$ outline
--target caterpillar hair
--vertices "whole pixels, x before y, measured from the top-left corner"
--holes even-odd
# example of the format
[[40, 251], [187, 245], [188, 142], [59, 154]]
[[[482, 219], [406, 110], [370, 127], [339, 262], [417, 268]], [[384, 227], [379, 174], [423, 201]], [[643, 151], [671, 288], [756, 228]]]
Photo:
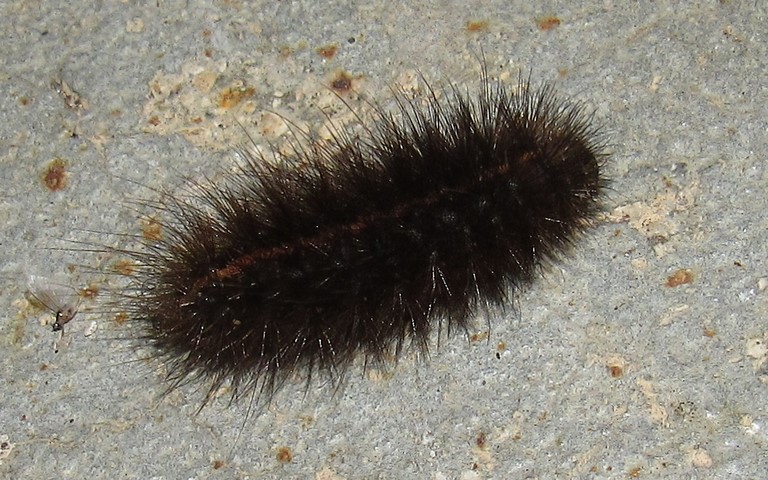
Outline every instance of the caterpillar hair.
[[603, 135], [581, 104], [560, 100], [549, 86], [536, 89], [523, 79], [514, 91], [485, 77], [480, 93], [473, 99], [454, 87], [438, 94], [430, 89], [424, 107], [398, 94], [394, 113], [380, 109], [362, 138], [338, 131], [330, 144], [295, 149], [277, 162], [254, 153], [244, 153], [244, 166], [223, 184], [210, 186], [194, 200], [170, 199], [164, 207], [163, 239], [145, 241], [145, 247], [134, 253], [139, 263], [126, 308], [132, 319], [141, 324], [142, 334], [169, 368], [170, 388], [191, 380], [205, 382], [209, 395], [226, 383], [236, 392], [270, 396], [292, 375], [300, 372], [309, 382], [320, 372], [338, 380], [358, 355], [368, 363], [389, 364], [410, 347], [426, 353], [432, 331], [465, 331], [480, 313], [502, 311], [516, 291], [532, 281], [542, 267], [561, 258], [592, 221], [607, 183], [601, 171], [607, 157]]

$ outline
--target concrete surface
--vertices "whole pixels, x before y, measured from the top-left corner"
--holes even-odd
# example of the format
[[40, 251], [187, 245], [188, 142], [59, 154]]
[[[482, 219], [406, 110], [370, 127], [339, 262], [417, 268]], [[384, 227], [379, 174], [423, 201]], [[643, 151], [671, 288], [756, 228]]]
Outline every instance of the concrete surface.
[[[156, 2], [1, 2], [0, 135], [1, 310], [0, 477], [12, 479], [115, 479], [294, 478], [339, 479], [768, 478], [768, 263], [766, 198], [768, 139], [768, 21], [765, 2], [504, 2], [367, 2], [365, 6], [331, 2], [160, 1]], [[279, 115], [322, 136], [324, 122], [344, 122], [354, 118], [327, 86], [343, 71], [350, 75], [355, 92], [343, 98], [357, 111], [375, 102], [386, 105], [396, 84], [419, 94], [418, 71], [435, 86], [452, 82], [469, 91], [477, 88], [483, 55], [491, 76], [516, 80], [518, 72], [530, 72], [534, 83], [553, 82], [562, 95], [584, 101], [608, 130], [614, 156], [606, 169], [613, 186], [600, 224], [564, 262], [519, 296], [517, 314], [478, 322], [475, 339], [445, 338], [427, 360], [408, 354], [392, 372], [353, 370], [339, 392], [315, 382], [305, 397], [300, 378], [277, 395], [269, 406], [253, 411], [245, 400], [229, 406], [225, 394], [197, 414], [202, 394], [190, 385], [163, 397], [163, 367], [145, 359], [151, 352], [132, 346], [130, 322], [121, 325], [101, 295], [85, 300], [60, 341], [50, 330], [51, 314], [28, 302], [27, 275], [46, 275], [78, 288], [119, 289], [120, 280], [103, 272], [122, 258], [118, 253], [93, 252], [92, 244], [130, 248], [130, 241], [116, 234], [140, 235], [142, 206], [129, 199], [158, 200], [157, 188], [185, 192], [184, 183], [214, 180], [238, 162], [232, 150], [250, 133], [261, 147], [285, 145], [291, 134]], [[67, 184], [52, 192], [42, 179], [58, 159]]]

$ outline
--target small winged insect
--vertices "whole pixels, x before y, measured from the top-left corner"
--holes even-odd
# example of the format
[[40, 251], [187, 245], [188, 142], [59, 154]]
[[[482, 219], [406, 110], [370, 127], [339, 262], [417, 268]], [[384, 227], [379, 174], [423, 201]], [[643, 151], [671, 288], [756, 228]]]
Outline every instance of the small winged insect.
[[62, 331], [64, 326], [72, 320], [77, 314], [80, 303], [80, 298], [74, 288], [63, 284], [53, 282], [49, 279], [41, 276], [31, 275], [28, 284], [28, 292], [36, 303], [52, 312], [56, 316], [52, 328], [53, 332]]

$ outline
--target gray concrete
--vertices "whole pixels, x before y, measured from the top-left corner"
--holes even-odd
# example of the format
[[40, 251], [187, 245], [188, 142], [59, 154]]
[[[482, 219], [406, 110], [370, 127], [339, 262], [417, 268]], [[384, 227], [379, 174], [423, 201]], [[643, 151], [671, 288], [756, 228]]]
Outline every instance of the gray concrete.
[[[0, 413], [0, 477], [12, 479], [148, 478], [485, 479], [528, 478], [765, 478], [768, 471], [768, 290], [766, 190], [768, 21], [765, 2], [597, 2], [580, 6], [533, 2], [370, 2], [364, 7], [307, 2], [161, 2], [128, 2], [2, 2], [0, 88], [0, 209], [1, 235], [0, 354], [3, 360]], [[314, 382], [305, 398], [300, 377], [260, 411], [249, 410], [247, 401], [228, 406], [226, 392], [196, 416], [202, 394], [189, 386], [162, 397], [164, 367], [146, 359], [151, 352], [132, 346], [130, 324], [118, 325], [103, 293], [120, 287], [120, 279], [102, 273], [122, 256], [90, 251], [88, 243], [131, 248], [127, 239], [109, 233], [141, 234], [140, 207], [125, 199], [158, 200], [157, 187], [184, 193], [184, 178], [201, 183], [216, 179], [238, 161], [232, 151], [249, 131], [260, 146], [285, 145], [290, 134], [272, 111], [322, 135], [323, 107], [335, 123], [353, 119], [348, 110], [325, 86], [340, 69], [351, 73], [356, 91], [345, 99], [354, 110], [364, 112], [371, 101], [386, 105], [395, 84], [418, 90], [417, 70], [435, 86], [452, 82], [471, 91], [479, 85], [480, 57], [485, 56], [491, 76], [515, 82], [519, 71], [587, 104], [609, 132], [614, 156], [605, 169], [614, 182], [601, 223], [573, 253], [518, 298], [518, 312], [492, 321], [487, 342], [484, 320], [477, 322], [480, 340], [444, 339], [428, 360], [408, 354], [392, 372], [353, 370], [339, 392]], [[28, 274], [52, 276], [79, 288], [91, 284], [103, 294], [83, 302], [55, 352], [50, 313], [31, 307], [25, 294]], [[65, 161], [68, 185], [52, 193], [40, 178], [55, 157]], [[692, 272], [692, 282], [669, 288], [667, 279], [684, 268]], [[555, 29], [541, 31], [536, 21], [551, 14], [562, 21]], [[339, 46], [334, 58], [324, 60], [315, 49], [331, 44]], [[467, 32], [467, 21], [488, 21], [476, 32]], [[289, 462], [277, 461], [281, 447], [292, 452]]]

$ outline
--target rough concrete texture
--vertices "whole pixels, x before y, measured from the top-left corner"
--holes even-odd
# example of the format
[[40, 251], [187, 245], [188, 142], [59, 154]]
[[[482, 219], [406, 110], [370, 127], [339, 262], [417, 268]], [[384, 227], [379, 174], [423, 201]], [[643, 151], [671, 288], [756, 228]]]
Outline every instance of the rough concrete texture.
[[[0, 89], [0, 221], [1, 225], [0, 353], [3, 360], [0, 413], [0, 477], [15, 479], [141, 478], [146, 479], [260, 478], [339, 479], [765, 478], [768, 471], [768, 252], [767, 242], [768, 22], [765, 2], [506, 2], [317, 2], [163, 1], [153, 2], [2, 2]], [[154, 224], [142, 218], [148, 203], [162, 201], [161, 190], [184, 196], [233, 169], [238, 160], [232, 151], [250, 135], [258, 148], [288, 148], [297, 131], [307, 130], [321, 138], [376, 105], [390, 107], [393, 88], [423, 96], [425, 83], [477, 91], [483, 58], [490, 76], [514, 84], [521, 72], [536, 84], [553, 83], [561, 94], [585, 103], [607, 132], [613, 156], [605, 168], [612, 185], [600, 223], [565, 260], [517, 297], [515, 313], [479, 321], [470, 338], [444, 336], [428, 359], [407, 353], [392, 371], [353, 369], [339, 390], [315, 381], [306, 393], [300, 375], [265, 407], [249, 408], [248, 398], [230, 405], [226, 390], [198, 414], [203, 394], [191, 384], [164, 396], [164, 368], [130, 340], [136, 332], [105, 299], [121, 278], [104, 273], [126, 258], [103, 247], [131, 248], [130, 236], [151, 234]], [[60, 338], [50, 330], [53, 314], [29, 302], [29, 275], [98, 293], [79, 300], [79, 312]]]

